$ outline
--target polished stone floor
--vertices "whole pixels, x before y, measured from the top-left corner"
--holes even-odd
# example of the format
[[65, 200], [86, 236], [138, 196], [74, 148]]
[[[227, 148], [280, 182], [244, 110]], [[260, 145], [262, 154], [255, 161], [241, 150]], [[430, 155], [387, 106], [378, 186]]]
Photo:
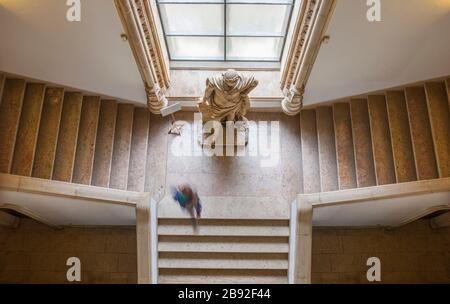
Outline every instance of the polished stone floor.
[[[147, 166], [150, 178], [146, 181], [146, 191], [152, 192], [155, 199], [159, 200], [165, 195], [167, 187], [180, 183], [190, 183], [196, 187], [200, 195], [209, 196], [257, 196], [272, 197], [277, 201], [291, 202], [301, 190], [301, 155], [299, 117], [289, 117], [280, 113], [250, 113], [247, 117], [251, 122], [249, 141], [244, 156], [237, 156], [235, 151], [234, 156], [211, 156], [202, 151], [199, 144], [194, 131], [194, 112], [181, 112], [176, 114], [176, 119], [186, 121], [182, 136], [168, 135], [169, 119], [156, 116], [151, 116], [150, 145]], [[260, 122], [267, 122], [267, 128], [268, 132], [264, 132], [264, 124]], [[275, 126], [279, 122], [279, 131]]]

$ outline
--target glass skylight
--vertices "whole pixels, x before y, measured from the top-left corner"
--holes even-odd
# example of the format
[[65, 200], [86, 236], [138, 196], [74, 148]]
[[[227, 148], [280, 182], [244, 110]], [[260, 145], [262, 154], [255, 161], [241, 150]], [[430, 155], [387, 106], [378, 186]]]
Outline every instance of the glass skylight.
[[171, 61], [251, 61], [280, 62], [293, 7], [294, 0], [157, 0], [159, 12], [161, 17], [165, 37], [169, 51]]

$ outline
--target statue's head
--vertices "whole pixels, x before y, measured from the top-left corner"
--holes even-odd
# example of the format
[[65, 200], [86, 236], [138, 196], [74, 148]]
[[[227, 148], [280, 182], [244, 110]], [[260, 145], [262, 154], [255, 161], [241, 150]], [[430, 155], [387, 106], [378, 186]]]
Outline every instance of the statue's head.
[[236, 84], [239, 79], [239, 75], [235, 70], [229, 69], [231, 70], [227, 70], [223, 75], [224, 80], [227, 85], [232, 87], [236, 85]]

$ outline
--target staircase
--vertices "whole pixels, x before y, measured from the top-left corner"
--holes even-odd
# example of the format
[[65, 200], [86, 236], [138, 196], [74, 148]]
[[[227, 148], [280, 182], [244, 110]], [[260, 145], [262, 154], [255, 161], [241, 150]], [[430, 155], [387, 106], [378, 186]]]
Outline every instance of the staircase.
[[145, 191], [146, 168], [149, 127], [149, 114], [146, 108], [142, 108], [129, 104], [120, 104], [113, 100], [105, 100], [97, 96], [88, 96], [78, 92], [40, 83], [28, 82], [22, 79], [12, 78], [0, 74], [0, 173], [4, 173], [88, 185], [140, 192]]
[[365, 98], [359, 98], [303, 110], [300, 117], [301, 129], [303, 176], [303, 193], [315, 193], [399, 183], [450, 177], [450, 79], [439, 81], [432, 81], [419, 85], [369, 95]]
[[[79, 184], [139, 192], [146, 192], [146, 169], [149, 129], [149, 115], [147, 109], [103, 99], [98, 96], [89, 96], [75, 91], [0, 75], [1, 100], [0, 109], [0, 173]], [[159, 283], [287, 283], [289, 240], [289, 215], [288, 206], [269, 198], [201, 197], [205, 207], [198, 234], [194, 233], [190, 220], [169, 197], [160, 202], [158, 230]]]
[[159, 283], [213, 283], [217, 284], [238, 283], [256, 284], [275, 283], [287, 283], [289, 240], [289, 207], [281, 202], [274, 202], [273, 198], [257, 197], [202, 197], [202, 202], [205, 207], [200, 222], [198, 234], [194, 233], [190, 220], [170, 197], [166, 197], [159, 203], [158, 212], [158, 259]]
[[[146, 192], [150, 172], [146, 167], [149, 145], [149, 113], [146, 109], [62, 88], [0, 75], [0, 173], [138, 192]], [[450, 177], [450, 79], [388, 91], [383, 93], [303, 110], [300, 115], [303, 177], [303, 193], [315, 193]], [[201, 197], [205, 206], [198, 233], [194, 233], [190, 220], [170, 198], [166, 197], [158, 205], [158, 261], [159, 283], [288, 283], [290, 221], [289, 206], [282, 202], [274, 202], [273, 198], [255, 197]]]

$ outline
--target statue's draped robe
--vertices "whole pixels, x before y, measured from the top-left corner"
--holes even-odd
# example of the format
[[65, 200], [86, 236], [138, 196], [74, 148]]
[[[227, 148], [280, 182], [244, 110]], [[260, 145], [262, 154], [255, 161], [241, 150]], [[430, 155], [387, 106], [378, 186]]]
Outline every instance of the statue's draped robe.
[[236, 118], [241, 118], [245, 113], [248, 107], [247, 103], [248, 99], [247, 94], [250, 89], [254, 87], [256, 81], [253, 76], [248, 77], [240, 76], [234, 87], [227, 91], [225, 91], [225, 84], [222, 75], [217, 75], [207, 79], [207, 87], [214, 89], [214, 90], [210, 98], [211, 107], [213, 119], [223, 121], [230, 115]]

